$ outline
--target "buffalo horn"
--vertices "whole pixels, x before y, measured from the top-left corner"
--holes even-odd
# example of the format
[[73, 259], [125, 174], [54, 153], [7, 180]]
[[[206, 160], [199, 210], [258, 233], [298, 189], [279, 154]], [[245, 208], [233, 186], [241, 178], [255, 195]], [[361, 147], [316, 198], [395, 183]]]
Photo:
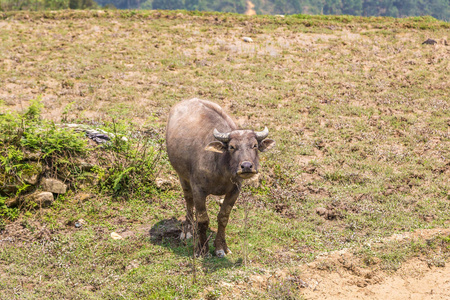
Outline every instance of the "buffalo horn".
[[264, 139], [268, 136], [269, 132], [268, 128], [266, 126], [263, 131], [257, 132], [255, 132], [256, 136], [256, 138], [259, 142], [260, 141]]
[[216, 129], [214, 129], [213, 134], [216, 139], [222, 142], [229, 142], [230, 138], [230, 133], [221, 133]]

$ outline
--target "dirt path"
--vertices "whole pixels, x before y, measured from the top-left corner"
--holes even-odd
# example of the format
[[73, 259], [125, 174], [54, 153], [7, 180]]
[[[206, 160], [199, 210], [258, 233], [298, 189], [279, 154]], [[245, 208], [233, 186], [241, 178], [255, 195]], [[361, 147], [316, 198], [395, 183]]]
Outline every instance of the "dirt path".
[[249, 0], [246, 1], [247, 7], [247, 11], [246, 9], [245, 15], [250, 15], [248, 16], [256, 15], [256, 11], [254, 9], [255, 5]]
[[[363, 269], [358, 267], [358, 263], [348, 251], [344, 250], [327, 255], [308, 265], [302, 267], [301, 274], [307, 286], [302, 290], [302, 294], [308, 299], [399, 299], [450, 299], [450, 267], [447, 263], [444, 267], [429, 266], [425, 259], [415, 258], [405, 262], [397, 272], [390, 274], [380, 270], [377, 266], [370, 269]], [[450, 235], [450, 230], [446, 229], [435, 228], [418, 230], [412, 233], [396, 234], [384, 241], [403, 241], [414, 240], [418, 238], [429, 239], [438, 235]], [[334, 271], [320, 270], [324, 266], [336, 266]]]
[[[301, 291], [306, 299], [417, 299], [450, 299], [450, 266], [440, 267], [428, 267], [427, 263], [418, 259], [415, 259], [403, 264], [401, 269], [395, 273], [391, 275], [373, 272], [367, 272], [363, 278], [349, 269], [345, 271], [341, 270], [335, 272], [311, 270], [313, 269], [306, 270], [303, 274], [308, 286]], [[374, 283], [370, 283], [372, 279]]]
[[[224, 282], [224, 286], [230, 287], [230, 295], [235, 295], [247, 289], [258, 290], [262, 293], [282, 284], [286, 290], [300, 288], [299, 293], [307, 299], [387, 299], [392, 300], [415, 299], [450, 299], [450, 264], [445, 264], [439, 267], [429, 264], [426, 258], [416, 257], [404, 262], [396, 272], [390, 272], [383, 270], [380, 261], [374, 261], [372, 266], [363, 266], [362, 261], [353, 254], [354, 249], [344, 249], [339, 251], [324, 253], [310, 263], [287, 269], [278, 269], [271, 272], [251, 276], [245, 284], [231, 285]], [[380, 242], [382, 243], [396, 241], [410, 241], [420, 239], [430, 239], [437, 236], [446, 236], [450, 235], [450, 229], [435, 228], [417, 230], [410, 233], [396, 234]], [[223, 299], [234, 299], [227, 296]]]

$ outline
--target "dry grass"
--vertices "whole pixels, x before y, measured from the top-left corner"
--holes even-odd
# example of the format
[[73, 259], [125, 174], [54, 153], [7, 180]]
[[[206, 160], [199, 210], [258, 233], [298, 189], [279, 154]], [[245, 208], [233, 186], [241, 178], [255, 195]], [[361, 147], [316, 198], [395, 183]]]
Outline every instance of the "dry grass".
[[[71, 193], [41, 219], [38, 215], [24, 216], [31, 228], [51, 227], [53, 239], [12, 246], [1, 245], [0, 264], [1, 289], [8, 297], [27, 298], [65, 297], [98, 299], [112, 297], [187, 298], [202, 295], [218, 296], [224, 282], [243, 283], [250, 272], [293, 266], [313, 259], [320, 252], [356, 246], [400, 232], [406, 232], [421, 228], [449, 228], [450, 126], [450, 60], [448, 24], [427, 18], [394, 19], [380, 18], [287, 16], [283, 18], [265, 16], [251, 17], [216, 13], [202, 14], [179, 12], [68, 12], [7, 13], [0, 22], [0, 99], [3, 103], [2, 109], [23, 110], [38, 94], [43, 96], [45, 118], [78, 122], [106, 122], [113, 118], [129, 120], [163, 131], [170, 106], [184, 98], [198, 97], [218, 102], [244, 127], [259, 129], [267, 125], [277, 143], [276, 151], [263, 155], [261, 185], [248, 198], [253, 208], [249, 213], [249, 268], [243, 268], [241, 251], [243, 210], [241, 203], [231, 218], [228, 234], [234, 254], [226, 260], [204, 259], [199, 268], [199, 284], [191, 288], [188, 249], [171, 240], [153, 245], [139, 226], [151, 226], [158, 221], [183, 214], [183, 203], [179, 189], [163, 192], [154, 199], [138, 199], [128, 202], [115, 202], [102, 198], [78, 205]], [[123, 229], [136, 231], [138, 236], [118, 243], [107, 239], [108, 231]], [[398, 257], [392, 248], [386, 247], [378, 253], [371, 254], [396, 267]], [[86, 218], [91, 226], [84, 231], [75, 231], [64, 224], [74, 217]], [[240, 291], [242, 297], [262, 294], [248, 285]], [[267, 289], [262, 293], [267, 298], [287, 291]], [[320, 206], [329, 211], [325, 218], [315, 213]], [[428, 38], [436, 39], [437, 45], [421, 45]], [[165, 165], [162, 176], [175, 173]], [[251, 37], [254, 43], [244, 43], [243, 36]], [[211, 217], [218, 207], [211, 202]], [[417, 255], [412, 249], [402, 256]], [[121, 217], [125, 218], [124, 224], [115, 222]], [[437, 258], [446, 260], [448, 253]]]

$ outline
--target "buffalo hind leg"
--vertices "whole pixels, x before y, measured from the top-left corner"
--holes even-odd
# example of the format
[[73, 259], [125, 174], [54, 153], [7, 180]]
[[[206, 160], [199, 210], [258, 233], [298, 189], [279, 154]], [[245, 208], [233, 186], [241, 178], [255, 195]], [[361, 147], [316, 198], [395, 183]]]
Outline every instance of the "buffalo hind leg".
[[180, 240], [189, 239], [192, 237], [193, 231], [193, 229], [192, 231], [194, 219], [193, 221], [193, 208], [194, 206], [192, 190], [190, 184], [187, 180], [180, 178], [180, 182], [182, 186], [183, 191], [186, 204], [186, 219], [183, 225], [182, 231], [180, 235]]
[[216, 256], [221, 258], [225, 256], [226, 254], [231, 253], [227, 245], [225, 237], [225, 229], [227, 225], [231, 211], [239, 195], [239, 190], [237, 186], [235, 189], [226, 195], [222, 205], [221, 206], [218, 216], [218, 229], [215, 241], [214, 240], [215, 252]]

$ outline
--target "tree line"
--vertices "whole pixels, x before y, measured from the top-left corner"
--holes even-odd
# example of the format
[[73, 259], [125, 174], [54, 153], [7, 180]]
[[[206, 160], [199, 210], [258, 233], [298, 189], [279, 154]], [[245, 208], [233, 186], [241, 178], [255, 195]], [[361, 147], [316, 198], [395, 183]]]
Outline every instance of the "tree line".
[[[254, 9], [257, 14], [314, 14], [337, 15], [374, 16], [381, 16], [400, 17], [429, 15], [441, 20], [450, 21], [450, 0], [249, 0], [255, 5]], [[81, 9], [102, 7], [122, 9], [161, 9], [172, 10], [176, 9], [243, 13], [247, 10], [247, 0], [96, 0], [0, 0], [0, 10], [13, 10], [72, 9]]]

